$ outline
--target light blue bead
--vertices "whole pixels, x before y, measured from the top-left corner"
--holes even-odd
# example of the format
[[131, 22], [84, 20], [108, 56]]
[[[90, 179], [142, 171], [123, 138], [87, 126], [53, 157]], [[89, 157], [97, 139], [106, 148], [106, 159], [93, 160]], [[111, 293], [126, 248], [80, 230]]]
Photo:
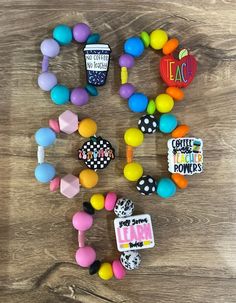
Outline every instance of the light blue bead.
[[47, 183], [49, 182], [55, 177], [56, 173], [55, 167], [51, 164], [47, 163], [41, 163], [43, 164], [38, 164], [38, 165], [35, 169], [35, 177], [39, 182], [43, 183]]
[[100, 35], [97, 33], [93, 33], [95, 34], [91, 34], [88, 38], [86, 42], [88, 44], [98, 43], [100, 39]]
[[128, 105], [131, 111], [136, 112], [142, 112], [146, 110], [148, 104], [148, 100], [147, 96], [142, 93], [135, 93], [129, 98], [128, 103]]
[[45, 147], [47, 147], [51, 145], [55, 142], [56, 139], [56, 135], [54, 131], [50, 128], [40, 128], [35, 134], [35, 139], [38, 145]]
[[156, 192], [160, 197], [164, 198], [168, 198], [174, 196], [176, 192], [176, 186], [172, 180], [168, 178], [161, 178], [157, 184], [157, 188]]
[[69, 101], [70, 95], [70, 91], [66, 86], [58, 84], [59, 85], [54, 86], [50, 93], [51, 98], [54, 103], [58, 105], [62, 105], [68, 103]]
[[67, 45], [71, 43], [72, 39], [72, 31], [70, 27], [66, 25], [62, 24], [60, 24], [55, 27], [53, 31], [53, 38], [61, 45]]
[[142, 55], [144, 51], [144, 45], [141, 39], [142, 38], [136, 37], [131, 37], [127, 39], [124, 44], [124, 49], [125, 53], [126, 53], [134, 57], [138, 57]]
[[86, 91], [90, 94], [88, 95], [94, 96], [98, 96], [98, 91], [96, 87], [92, 85], [88, 84], [85, 86]]
[[170, 133], [176, 128], [178, 123], [176, 117], [172, 114], [162, 114], [159, 121], [159, 128], [161, 132], [166, 133]]

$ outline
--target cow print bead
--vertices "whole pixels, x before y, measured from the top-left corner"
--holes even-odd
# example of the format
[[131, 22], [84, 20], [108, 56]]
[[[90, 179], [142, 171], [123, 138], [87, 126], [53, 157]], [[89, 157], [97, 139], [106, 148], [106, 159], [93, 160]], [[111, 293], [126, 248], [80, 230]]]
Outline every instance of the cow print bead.
[[137, 182], [137, 183], [136, 187], [139, 192], [143, 195], [150, 195], [156, 191], [156, 183], [154, 179], [154, 178], [149, 175], [143, 175]]
[[157, 119], [155, 116], [151, 115], [144, 115], [139, 119], [138, 126], [140, 130], [144, 133], [151, 134], [156, 132], [158, 128], [158, 124]]
[[132, 215], [134, 209], [134, 205], [133, 201], [130, 200], [125, 198], [121, 198], [117, 200], [114, 210], [115, 214], [119, 217], [127, 217]]
[[141, 257], [138, 251], [125, 251], [124, 253], [123, 251], [120, 257], [120, 260], [125, 269], [130, 270], [132, 270], [138, 268], [141, 262]]

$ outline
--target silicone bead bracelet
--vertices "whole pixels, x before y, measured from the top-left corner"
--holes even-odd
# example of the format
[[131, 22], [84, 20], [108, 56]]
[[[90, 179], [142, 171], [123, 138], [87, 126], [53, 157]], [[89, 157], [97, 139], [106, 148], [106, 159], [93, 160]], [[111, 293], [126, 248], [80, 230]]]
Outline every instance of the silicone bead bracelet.
[[[40, 48], [43, 55], [42, 66], [42, 71], [38, 78], [38, 84], [41, 89], [45, 91], [50, 91], [50, 95], [53, 102], [58, 105], [66, 104], [70, 101], [77, 106], [82, 106], [88, 103], [89, 99], [89, 96], [97, 96], [98, 92], [96, 86], [101, 86], [105, 84], [108, 73], [111, 49], [108, 44], [104, 44], [98, 43], [100, 39], [100, 34], [92, 34], [89, 26], [83, 23], [77, 23], [72, 30], [69, 26], [62, 24], [56, 26], [53, 31], [53, 38], [46, 39], [42, 41]], [[56, 75], [49, 71], [49, 62], [50, 58], [54, 58], [59, 54], [61, 45], [69, 45], [72, 41], [72, 39], [80, 43], [86, 43], [84, 50], [85, 64], [87, 79], [87, 84], [83, 87], [77, 87], [71, 90], [66, 86], [58, 83]]]
[[[76, 251], [75, 258], [78, 265], [84, 268], [88, 268], [90, 276], [97, 273], [102, 280], [108, 280], [114, 277], [119, 280], [124, 278], [126, 274], [126, 270], [132, 270], [138, 268], [141, 261], [141, 257], [138, 250], [147, 248], [151, 248], [155, 246], [151, 218], [150, 216], [146, 214], [136, 216], [132, 216], [134, 209], [134, 203], [130, 200], [126, 198], [117, 198], [117, 194], [113, 192], [109, 192], [105, 196], [101, 194], [95, 194], [90, 198], [90, 202], [83, 202], [83, 211], [76, 212], [73, 217], [72, 220], [73, 227], [78, 231], [78, 250]], [[94, 248], [85, 244], [85, 234], [93, 225], [95, 210], [99, 211], [105, 208], [108, 211], [113, 211], [117, 217], [114, 221], [114, 226], [115, 230], [117, 247], [120, 252], [122, 252], [120, 258], [116, 259], [111, 262], [103, 261], [98, 260], [96, 252]]]
[[[37, 159], [38, 157], [38, 164], [35, 170], [35, 176], [38, 181], [42, 183], [50, 183], [50, 191], [55, 191], [60, 188], [60, 193], [68, 198], [72, 198], [80, 192], [80, 186], [90, 189], [94, 187], [98, 182], [98, 173], [94, 170], [105, 168], [111, 160], [115, 158], [115, 152], [110, 143], [101, 137], [96, 137], [95, 135], [97, 131], [97, 125], [95, 121], [89, 118], [82, 119], [80, 122], [78, 119], [78, 115], [69, 110], [67, 110], [61, 114], [58, 119], [49, 119], [49, 127], [39, 128], [35, 134], [35, 139], [38, 146]], [[85, 150], [83, 160], [89, 169], [83, 169], [80, 173], [78, 177], [71, 174], [68, 174], [62, 177], [57, 176], [55, 167], [52, 164], [45, 162], [45, 148], [47, 148], [56, 142], [56, 136], [61, 132], [68, 134], [71, 134], [77, 131], [82, 137], [87, 138], [91, 137], [87, 143], [91, 144], [91, 153], [88, 160]], [[94, 144], [94, 152], [93, 154], [92, 144]]]

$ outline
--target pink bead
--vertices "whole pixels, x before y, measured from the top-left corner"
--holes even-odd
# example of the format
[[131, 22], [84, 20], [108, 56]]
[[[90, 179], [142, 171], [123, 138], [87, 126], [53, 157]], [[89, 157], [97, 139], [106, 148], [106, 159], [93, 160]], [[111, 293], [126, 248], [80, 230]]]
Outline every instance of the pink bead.
[[80, 231], [79, 229], [78, 234], [78, 241], [79, 247], [84, 247], [85, 245], [85, 231]]
[[62, 194], [68, 198], [72, 198], [80, 192], [80, 185], [79, 180], [76, 176], [69, 174], [68, 174], [62, 178], [61, 179], [60, 186], [60, 190], [61, 194]]
[[126, 272], [125, 268], [124, 268], [119, 260], [114, 260], [112, 263], [112, 267], [113, 273], [116, 279], [120, 280], [124, 278], [126, 274]]
[[50, 182], [50, 191], [54, 192], [55, 191], [60, 187], [60, 182], [61, 178], [57, 176], [58, 177], [56, 177], [51, 181]]
[[91, 228], [93, 224], [93, 217], [89, 214], [83, 211], [82, 211], [75, 213], [72, 219], [72, 223], [75, 229], [81, 231], [85, 231]]
[[70, 134], [71, 134], [76, 131], [77, 131], [78, 127], [78, 118], [77, 114], [74, 113], [69, 110], [67, 110], [61, 114], [58, 119], [59, 119], [60, 130], [65, 133]]
[[96, 259], [96, 254], [95, 250], [91, 247], [90, 246], [87, 246], [79, 248], [76, 252], [75, 258], [78, 265], [82, 267], [89, 267]]
[[107, 194], [105, 198], [105, 209], [109, 211], [112, 211], [114, 208], [117, 200], [117, 196], [116, 193], [112, 192], [111, 192], [107, 193]]
[[55, 131], [55, 133], [60, 133], [60, 129], [58, 121], [54, 119], [50, 119], [49, 121], [49, 125], [51, 129]]

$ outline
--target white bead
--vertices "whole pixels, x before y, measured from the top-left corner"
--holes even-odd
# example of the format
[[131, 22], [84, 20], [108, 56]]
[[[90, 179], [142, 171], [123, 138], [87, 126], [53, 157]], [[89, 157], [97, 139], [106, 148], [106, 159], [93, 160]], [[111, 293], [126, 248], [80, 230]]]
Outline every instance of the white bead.
[[38, 162], [39, 164], [44, 163], [44, 159], [45, 155], [44, 148], [43, 146], [38, 146], [37, 155]]

